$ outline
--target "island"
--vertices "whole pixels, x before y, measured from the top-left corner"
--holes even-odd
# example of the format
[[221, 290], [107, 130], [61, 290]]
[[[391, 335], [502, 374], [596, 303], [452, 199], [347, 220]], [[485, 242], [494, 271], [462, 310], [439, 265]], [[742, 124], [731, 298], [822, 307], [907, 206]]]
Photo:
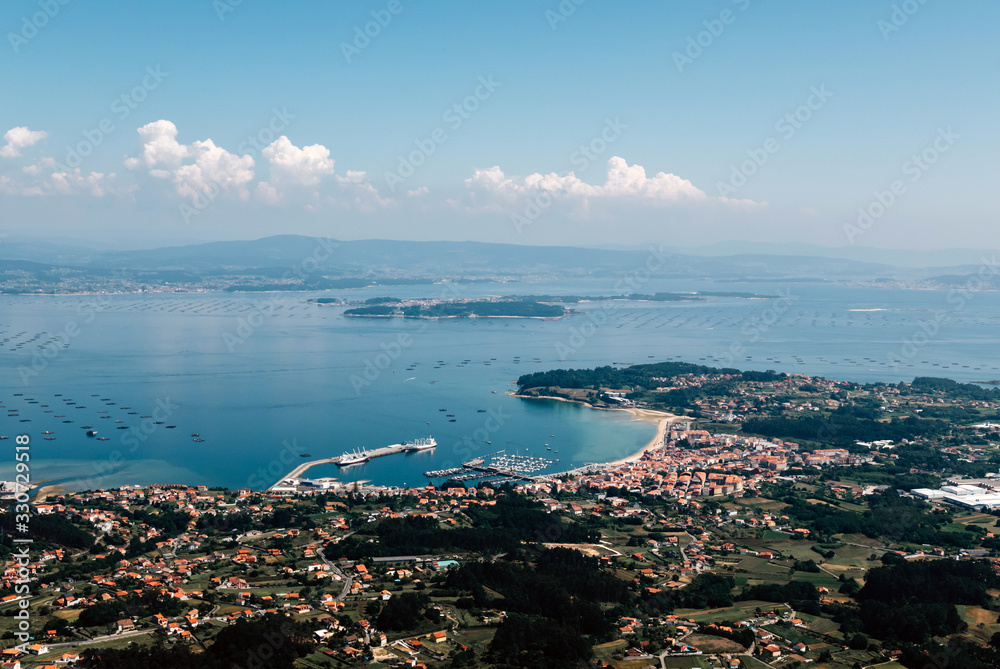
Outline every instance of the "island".
[[500, 318], [530, 318], [552, 320], [562, 318], [573, 312], [560, 305], [543, 303], [528, 299], [472, 299], [470, 300], [415, 300], [399, 301], [349, 308], [343, 314], [348, 317], [357, 317], [431, 319]]
[[674, 302], [703, 301], [710, 298], [765, 299], [773, 296], [743, 292], [718, 292], [708, 291], [687, 293], [661, 292], [650, 294], [635, 293], [597, 296], [565, 295], [532, 295], [479, 298], [432, 298], [404, 299], [392, 297], [377, 297], [359, 301], [350, 301], [329, 297], [314, 298], [309, 301], [319, 305], [340, 305], [349, 307], [343, 314], [348, 317], [390, 318], [395, 317], [433, 319], [456, 318], [526, 318], [557, 319], [576, 313], [563, 305], [603, 301], [629, 301]]

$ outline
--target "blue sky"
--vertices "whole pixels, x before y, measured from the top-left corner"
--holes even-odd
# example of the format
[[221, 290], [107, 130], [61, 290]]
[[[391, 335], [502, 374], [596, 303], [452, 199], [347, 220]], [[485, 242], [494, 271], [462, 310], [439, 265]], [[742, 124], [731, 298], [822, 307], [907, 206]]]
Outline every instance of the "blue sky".
[[5, 94], [0, 119], [0, 231], [9, 238], [46, 237], [132, 247], [296, 233], [344, 238], [467, 239], [534, 244], [636, 245], [651, 242], [690, 245], [736, 240], [909, 248], [1000, 246], [996, 224], [998, 60], [993, 29], [1000, 15], [997, 3], [932, 0], [792, 2], [735, 1], [614, 3], [591, 0], [505, 3], [323, 2], [276, 3], [251, 0], [86, 3], [81, 0], [9, 0], [0, 9], [0, 85]]

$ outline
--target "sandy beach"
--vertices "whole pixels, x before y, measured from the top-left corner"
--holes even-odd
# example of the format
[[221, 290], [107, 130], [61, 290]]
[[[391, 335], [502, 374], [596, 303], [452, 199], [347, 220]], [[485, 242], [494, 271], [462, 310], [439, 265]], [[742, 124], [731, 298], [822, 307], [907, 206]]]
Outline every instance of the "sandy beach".
[[57, 496], [71, 491], [58, 484], [52, 484], [50, 485], [45, 485], [39, 488], [37, 493], [32, 500], [33, 503], [41, 503], [50, 496]]
[[665, 433], [669, 424], [681, 420], [690, 420], [690, 418], [683, 416], [678, 416], [665, 412], [641, 409], [621, 409], [627, 411], [636, 417], [636, 420], [651, 421], [657, 421], [658, 425], [656, 434], [652, 440], [637, 452], [629, 456], [608, 463], [614, 465], [622, 464], [640, 459], [644, 453], [662, 447]]
[[596, 407], [586, 402], [561, 397], [547, 396], [531, 396], [519, 395], [515, 392], [509, 392], [508, 395], [528, 399], [544, 399], [562, 401], [577, 404], [591, 409], [605, 411], [622, 411], [630, 413], [637, 420], [657, 423], [657, 433], [650, 442], [641, 448], [638, 452], [620, 459], [612, 461], [606, 464], [616, 465], [640, 459], [645, 452], [661, 447], [668, 424], [681, 420], [690, 421], [691, 417], [679, 416], [667, 412], [647, 409], [630, 408]]

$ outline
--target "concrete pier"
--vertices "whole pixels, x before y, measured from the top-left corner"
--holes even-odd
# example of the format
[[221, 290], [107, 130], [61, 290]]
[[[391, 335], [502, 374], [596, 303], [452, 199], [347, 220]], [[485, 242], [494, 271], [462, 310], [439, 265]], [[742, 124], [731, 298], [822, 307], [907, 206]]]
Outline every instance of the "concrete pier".
[[[285, 487], [284, 482], [289, 479], [298, 480], [305, 478], [305, 473], [311, 468], [315, 466], [329, 464], [336, 464], [342, 456], [336, 456], [327, 458], [306, 462], [298, 466], [279, 480], [279, 481], [268, 488], [269, 492], [278, 487]], [[407, 446], [400, 444], [394, 444], [389, 446], [367, 450], [365, 451], [370, 459], [405, 452]]]

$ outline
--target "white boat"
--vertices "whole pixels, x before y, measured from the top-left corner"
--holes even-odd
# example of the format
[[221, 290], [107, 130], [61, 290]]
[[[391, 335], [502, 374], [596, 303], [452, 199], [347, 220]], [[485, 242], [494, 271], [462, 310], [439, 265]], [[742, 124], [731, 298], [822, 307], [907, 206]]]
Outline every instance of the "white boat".
[[336, 462], [338, 467], [343, 467], [362, 464], [370, 460], [370, 457], [366, 451], [362, 450], [361, 452], [344, 453]]
[[437, 443], [435, 439], [431, 436], [428, 437], [416, 439], [411, 442], [403, 442], [404, 450], [406, 452], [415, 452], [430, 449], [436, 447]]

